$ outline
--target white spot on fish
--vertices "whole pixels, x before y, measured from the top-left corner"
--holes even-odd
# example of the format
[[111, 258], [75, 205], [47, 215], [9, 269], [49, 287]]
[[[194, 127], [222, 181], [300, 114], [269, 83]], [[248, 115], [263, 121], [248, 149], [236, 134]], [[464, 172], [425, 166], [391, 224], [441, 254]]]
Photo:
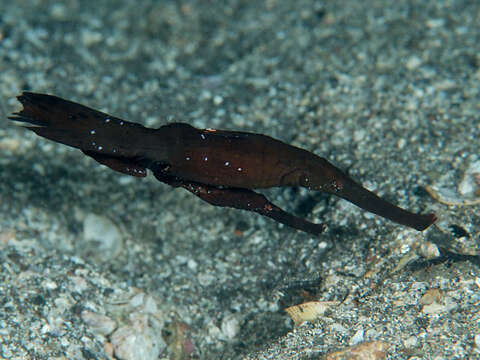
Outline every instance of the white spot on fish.
[[225, 166], [229, 166], [230, 165], [229, 161], [227, 161], [224, 163]]

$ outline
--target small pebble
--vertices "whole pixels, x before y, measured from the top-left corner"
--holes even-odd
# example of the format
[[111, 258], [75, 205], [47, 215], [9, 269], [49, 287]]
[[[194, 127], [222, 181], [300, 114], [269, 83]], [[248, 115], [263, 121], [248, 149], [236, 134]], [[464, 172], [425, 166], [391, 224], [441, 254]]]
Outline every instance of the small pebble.
[[111, 220], [104, 216], [97, 215], [91, 213], [86, 216], [83, 223], [84, 237], [85, 241], [91, 243], [84, 246], [86, 250], [86, 255], [95, 257], [99, 261], [107, 261], [116, 257], [122, 249], [123, 237], [119, 229]]
[[413, 336], [409, 336], [404, 342], [404, 346], [409, 349], [417, 347], [418, 341], [417, 337]]
[[240, 323], [238, 318], [235, 314], [231, 314], [226, 316], [225, 316], [223, 320], [221, 325], [222, 337], [228, 340], [230, 340], [234, 339], [237, 335], [240, 329]]
[[446, 306], [445, 305], [434, 302], [434, 303], [427, 305], [423, 306], [422, 311], [422, 313], [427, 314], [433, 315], [434, 314], [438, 314], [444, 312], [448, 310]]
[[472, 196], [477, 195], [480, 191], [480, 161], [475, 161], [477, 162], [472, 163], [465, 172], [464, 176], [458, 186], [458, 192], [463, 196]]
[[413, 56], [411, 56], [407, 61], [406, 66], [408, 70], [413, 70], [419, 67], [422, 63], [422, 59], [415, 55]]
[[213, 101], [214, 105], [218, 106], [219, 105], [223, 103], [223, 98], [220, 96], [216, 95], [215, 97], [214, 95]]
[[9, 152], [14, 152], [18, 150], [20, 146], [20, 144], [19, 140], [10, 138], [4, 138], [0, 140], [0, 150], [11, 151]]
[[434, 303], [435, 302], [439, 303], [443, 297], [442, 293], [443, 292], [438, 289], [431, 289], [427, 290], [419, 301], [420, 304], [425, 305], [429, 305]]
[[113, 332], [116, 327], [116, 322], [107, 316], [87, 310], [86, 310], [81, 313], [82, 320], [90, 327], [92, 331], [102, 335], [107, 335]]
[[327, 360], [354, 359], [369, 359], [367, 360], [385, 359], [386, 352], [390, 346], [389, 344], [384, 342], [378, 341], [373, 341], [359, 344], [351, 347], [344, 350], [328, 354], [326, 357]]
[[356, 345], [364, 341], [364, 331], [363, 329], [359, 329], [359, 331], [358, 329], [352, 338], [351, 337], [350, 344], [352, 345]]
[[425, 241], [420, 247], [419, 251], [420, 255], [429, 260], [437, 258], [440, 256], [440, 251], [437, 246], [433, 243], [428, 241]]
[[157, 360], [161, 352], [165, 346], [160, 333], [157, 333], [147, 326], [147, 324], [143, 324], [138, 327], [136, 326], [125, 326], [120, 328], [113, 333], [111, 337], [111, 342], [113, 346], [116, 358], [123, 360]]
[[480, 334], [476, 334], [474, 337], [474, 345], [476, 349], [477, 347], [477, 351], [480, 350]]

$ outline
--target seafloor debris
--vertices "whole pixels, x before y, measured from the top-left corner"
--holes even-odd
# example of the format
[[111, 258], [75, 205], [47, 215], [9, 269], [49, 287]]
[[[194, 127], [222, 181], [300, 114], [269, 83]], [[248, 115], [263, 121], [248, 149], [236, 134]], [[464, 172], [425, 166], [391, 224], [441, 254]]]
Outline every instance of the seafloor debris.
[[[450, 206], [466, 207], [471, 206], [480, 205], [480, 160], [475, 160], [471, 161], [464, 173], [459, 176], [455, 170], [449, 171], [439, 178], [431, 185], [425, 188], [429, 194], [440, 203]], [[435, 225], [445, 236], [436, 238], [435, 242], [438, 246], [442, 247], [453, 253], [465, 255], [480, 255], [480, 243], [478, 243], [480, 232], [474, 232], [475, 225], [472, 223], [459, 224], [453, 223], [456, 219], [448, 218], [440, 216], [440, 220]], [[472, 215], [479, 212], [471, 212], [467, 212]]]
[[103, 314], [94, 312], [89, 310], [84, 310], [81, 314], [82, 319], [89, 327], [94, 333], [99, 334], [106, 336], [112, 333], [115, 329], [117, 325], [115, 321], [109, 317]]
[[326, 358], [328, 360], [342, 360], [346, 359], [353, 360], [367, 360], [384, 359], [387, 351], [389, 347], [389, 344], [381, 341], [373, 341], [371, 342], [361, 343], [361, 344], [351, 347], [345, 350], [329, 354]]
[[103, 262], [116, 258], [122, 249], [123, 239], [123, 235], [119, 227], [107, 217], [90, 213], [86, 215], [83, 223], [84, 239], [80, 253], [84, 255], [84, 257], [94, 257], [98, 262]]
[[111, 358], [122, 360], [134, 360], [138, 359], [147, 360], [154, 360], [158, 359], [161, 353], [167, 348], [161, 334], [164, 328], [165, 318], [165, 313], [158, 307], [158, 303], [153, 297], [142, 292], [139, 292], [133, 296], [127, 295], [125, 299], [116, 301], [108, 306], [106, 314], [102, 314], [89, 310], [84, 310], [81, 315], [83, 320], [96, 335], [104, 339], [105, 343], [104, 347], [107, 355]]
[[435, 184], [426, 187], [426, 189], [433, 198], [441, 203], [452, 206], [468, 206], [480, 204], [480, 161], [476, 161], [471, 164], [465, 172], [463, 178], [458, 184], [456, 189], [442, 185], [450, 179], [452, 175], [448, 173], [444, 176]]
[[151, 296], [140, 292], [131, 298], [127, 305], [123, 310], [124, 316], [128, 314], [128, 323], [116, 329], [111, 335], [110, 341], [113, 346], [115, 356], [120, 359], [125, 360], [132, 360], [136, 359], [149, 360], [157, 359], [166, 346], [161, 336], [161, 332], [164, 327], [164, 314], [158, 307], [156, 300]]
[[315, 320], [324, 314], [329, 307], [333, 305], [337, 305], [341, 302], [337, 301], [312, 301], [301, 304], [292, 306], [285, 309], [285, 310], [293, 320], [296, 327], [306, 321], [310, 321]]
[[193, 343], [190, 338], [192, 330], [185, 322], [175, 320], [168, 327], [168, 335], [166, 339], [165, 339], [170, 349], [170, 360], [185, 360], [190, 358], [190, 356], [195, 350]]

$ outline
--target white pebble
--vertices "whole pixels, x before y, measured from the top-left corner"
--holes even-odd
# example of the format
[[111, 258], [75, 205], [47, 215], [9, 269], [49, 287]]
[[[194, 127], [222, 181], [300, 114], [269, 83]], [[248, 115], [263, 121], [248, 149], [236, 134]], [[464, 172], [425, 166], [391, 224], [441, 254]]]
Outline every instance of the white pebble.
[[418, 343], [418, 341], [417, 337], [413, 336], [409, 336], [404, 342], [404, 346], [408, 349], [411, 349], [416, 347]]
[[422, 60], [420, 57], [416, 56], [412, 56], [407, 60], [406, 65], [407, 69], [409, 70], [413, 70], [417, 68], [422, 64]]
[[458, 192], [463, 196], [471, 196], [475, 194], [478, 190], [480, 185], [478, 184], [478, 180], [480, 177], [480, 161], [475, 161], [477, 162], [472, 163], [466, 171], [462, 180], [458, 186]]
[[194, 260], [193, 259], [189, 259], [187, 263], [188, 268], [193, 271], [196, 272], [198, 267], [198, 263]]
[[360, 343], [364, 341], [364, 331], [363, 329], [359, 329], [354, 335], [351, 339], [350, 343], [353, 345], [359, 344]]
[[133, 308], [139, 307], [139, 306], [143, 304], [145, 295], [144, 293], [141, 293], [137, 294], [130, 299], [129, 305]]
[[422, 256], [427, 259], [434, 259], [439, 257], [440, 255], [440, 251], [437, 246], [437, 245], [432, 242], [428, 241], [425, 241], [421, 246], [419, 250], [421, 256]]
[[480, 334], [476, 334], [474, 337], [474, 342], [475, 348], [480, 349]]
[[122, 247], [123, 239], [121, 232], [111, 220], [103, 216], [92, 214], [88, 214], [85, 219], [83, 224], [84, 236], [85, 241], [92, 242], [96, 251], [92, 254], [100, 261], [106, 261], [117, 256]]
[[115, 321], [107, 316], [87, 310], [86, 310], [81, 313], [82, 320], [90, 327], [93, 332], [103, 335], [107, 335], [111, 333], [115, 329], [116, 325]]
[[221, 96], [218, 95], [214, 96], [213, 101], [213, 102], [216, 106], [220, 105], [223, 101], [223, 98]]
[[123, 360], [157, 360], [161, 352], [165, 346], [160, 333], [156, 332], [146, 324], [143, 324], [138, 327], [136, 326], [125, 326], [120, 328], [113, 333], [111, 337], [111, 342], [114, 348], [114, 353], [117, 358]]
[[221, 326], [222, 338], [229, 340], [230, 340], [234, 339], [237, 335], [240, 329], [240, 323], [238, 317], [234, 314], [230, 314], [226, 316], [225, 316], [222, 322]]

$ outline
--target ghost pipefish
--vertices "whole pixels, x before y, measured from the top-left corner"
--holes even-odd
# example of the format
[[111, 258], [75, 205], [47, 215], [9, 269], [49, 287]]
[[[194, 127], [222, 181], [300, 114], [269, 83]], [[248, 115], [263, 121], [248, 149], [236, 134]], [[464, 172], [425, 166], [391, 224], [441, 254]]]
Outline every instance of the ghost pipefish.
[[422, 231], [436, 221], [435, 214], [416, 214], [400, 208], [382, 199], [356, 182], [325, 159], [305, 150], [282, 142], [265, 135], [254, 133], [195, 128], [185, 123], [170, 123], [157, 129], [147, 128], [139, 124], [123, 120], [87, 107], [55, 96], [29, 92], [24, 92], [17, 97], [23, 107], [20, 111], [12, 114], [9, 119], [28, 124], [24, 127], [43, 137], [78, 149], [98, 162], [118, 172], [137, 177], [145, 177], [149, 168], [158, 180], [174, 187], [182, 187], [212, 205], [253, 211], [290, 227], [312, 234], [317, 235], [325, 229], [325, 225], [313, 223], [288, 213], [272, 203], [264, 196], [252, 190], [275, 187], [300, 186], [309, 189], [333, 194], [351, 202], [361, 208], [395, 222]]

